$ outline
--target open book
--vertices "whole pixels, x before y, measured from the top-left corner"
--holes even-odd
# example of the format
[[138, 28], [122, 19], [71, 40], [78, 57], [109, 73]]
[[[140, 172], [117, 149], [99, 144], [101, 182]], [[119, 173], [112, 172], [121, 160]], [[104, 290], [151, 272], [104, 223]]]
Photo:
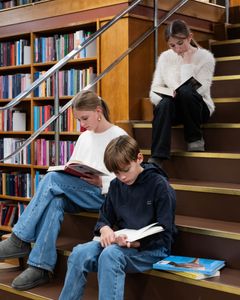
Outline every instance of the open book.
[[[164, 230], [162, 226], [156, 225], [158, 224], [157, 222], [146, 226], [137, 230], [133, 229], [122, 229], [114, 232], [116, 236], [125, 235], [128, 237], [127, 240], [129, 242], [133, 242], [143, 238], [160, 232]], [[100, 237], [99, 236], [95, 236], [93, 239], [93, 240], [98, 241], [100, 241]]]
[[225, 266], [225, 262], [221, 260], [210, 259], [191, 257], [181, 256], [177, 256], [171, 255], [162, 260], [158, 261], [157, 263], [153, 264], [153, 268], [155, 269], [162, 270], [180, 272], [194, 272], [210, 276], [214, 275], [220, 269]]
[[177, 93], [180, 88], [185, 85], [186, 85], [190, 86], [196, 90], [201, 86], [201, 83], [196, 79], [192, 76], [184, 82], [178, 87], [175, 90], [167, 87], [162, 86], [156, 87], [153, 90], [153, 92], [161, 96], [162, 95], [167, 95], [173, 97], [174, 97], [175, 93]]
[[67, 165], [50, 166], [47, 171], [49, 172], [54, 171], [63, 171], [72, 175], [82, 177], [87, 177], [92, 175], [103, 176], [107, 175], [107, 174], [101, 171], [87, 165], [79, 161], [72, 161], [72, 162], [65, 164]]

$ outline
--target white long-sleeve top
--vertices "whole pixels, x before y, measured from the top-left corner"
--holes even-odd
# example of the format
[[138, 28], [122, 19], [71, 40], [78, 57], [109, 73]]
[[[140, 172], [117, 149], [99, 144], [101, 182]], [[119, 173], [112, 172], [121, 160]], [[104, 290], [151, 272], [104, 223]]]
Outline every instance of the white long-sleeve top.
[[175, 90], [176, 88], [192, 76], [196, 78], [202, 85], [197, 91], [203, 98], [209, 109], [211, 115], [215, 108], [213, 101], [210, 94], [210, 88], [212, 83], [212, 79], [214, 72], [215, 64], [215, 60], [211, 52], [207, 50], [199, 47], [193, 55], [192, 62], [191, 64], [184, 64], [181, 56], [177, 54], [171, 49], [165, 51], [159, 56], [156, 68], [154, 73], [150, 91], [150, 99], [153, 104], [157, 105], [162, 98], [153, 91], [155, 87], [165, 86]]
[[103, 160], [106, 147], [111, 140], [119, 136], [127, 134], [123, 129], [114, 125], [107, 130], [101, 133], [95, 133], [92, 131], [86, 131], [81, 134], [78, 139], [71, 157], [69, 161], [77, 160], [82, 162], [86, 164], [103, 172], [108, 174], [108, 176], [102, 176], [102, 194], [107, 194], [110, 182], [115, 176], [114, 174], [109, 172], [106, 168]]

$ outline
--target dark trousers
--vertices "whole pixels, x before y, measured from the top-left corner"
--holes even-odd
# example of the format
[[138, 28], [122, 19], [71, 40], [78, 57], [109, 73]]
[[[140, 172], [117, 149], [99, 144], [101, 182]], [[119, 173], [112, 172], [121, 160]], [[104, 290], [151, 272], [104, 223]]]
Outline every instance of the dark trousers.
[[176, 96], [177, 97], [164, 96], [163, 98], [154, 108], [152, 126], [152, 139], [151, 156], [157, 158], [170, 159], [171, 135], [171, 125], [184, 124], [184, 137], [187, 143], [196, 141], [202, 138], [201, 124], [206, 122], [209, 118], [210, 115], [209, 110], [201, 95], [197, 93], [194, 89], [188, 86], [182, 86]]

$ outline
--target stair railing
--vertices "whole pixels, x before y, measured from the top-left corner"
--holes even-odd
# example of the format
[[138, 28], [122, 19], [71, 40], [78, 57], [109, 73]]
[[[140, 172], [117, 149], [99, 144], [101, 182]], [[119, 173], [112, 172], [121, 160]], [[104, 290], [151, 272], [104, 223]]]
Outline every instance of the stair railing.
[[[126, 9], [120, 13], [116, 16], [103, 27], [97, 31], [85, 41], [76, 49], [73, 50], [51, 68], [41, 77], [34, 82], [32, 84], [30, 87], [21, 93], [5, 106], [0, 108], [0, 110], [7, 109], [11, 108], [17, 104], [31, 92], [35, 88], [48, 78], [55, 73], [73, 57], [98, 37], [105, 31], [142, 1], [143, 0], [136, 0]], [[143, 34], [134, 42], [130, 46], [130, 47], [115, 60], [101, 73], [86, 86], [81, 90], [86, 90], [90, 89], [107, 74], [119, 63], [138, 46], [144, 41], [153, 33], [157, 31], [160, 26], [170, 17], [184, 5], [189, 1], [187, 0], [181, 0], [168, 12], [160, 20], [154, 21], [154, 27], [149, 29]], [[40, 134], [65, 111], [72, 105], [72, 98], [61, 109], [57, 108], [52, 117], [51, 117], [37, 130], [27, 139], [23, 142], [20, 147], [7, 156], [1, 159], [0, 162], [8, 159], [14, 156], [19, 153], [22, 149], [26, 147]], [[158, 1], [154, 1], [154, 19], [157, 18], [156, 10], [159, 10], [157, 5]], [[57, 95], [58, 98], [58, 91], [55, 91]]]

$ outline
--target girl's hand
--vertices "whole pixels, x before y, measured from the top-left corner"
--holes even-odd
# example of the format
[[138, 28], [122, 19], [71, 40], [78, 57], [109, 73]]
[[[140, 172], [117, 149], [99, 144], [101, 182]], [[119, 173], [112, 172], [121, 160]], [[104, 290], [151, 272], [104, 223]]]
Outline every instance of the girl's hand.
[[97, 186], [101, 188], [102, 186], [102, 180], [101, 176], [93, 175], [90, 174], [85, 176], [79, 177], [82, 179], [86, 181], [90, 184]]
[[115, 236], [114, 232], [110, 227], [106, 225], [107, 226], [103, 226], [100, 230], [101, 235], [100, 238], [100, 242], [102, 247], [106, 247], [114, 243], [115, 243]]

